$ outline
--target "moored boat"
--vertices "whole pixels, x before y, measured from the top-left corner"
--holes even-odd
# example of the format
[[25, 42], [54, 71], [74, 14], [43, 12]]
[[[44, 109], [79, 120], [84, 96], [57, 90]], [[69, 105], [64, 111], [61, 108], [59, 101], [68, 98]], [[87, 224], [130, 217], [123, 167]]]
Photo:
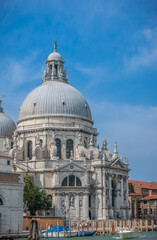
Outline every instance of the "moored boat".
[[47, 237], [49, 238], [56, 237], [54, 238], [58, 237], [56, 238], [61, 237], [65, 237], [63, 236], [68, 237], [77, 236], [78, 233], [70, 230], [69, 227], [68, 228], [66, 225], [65, 230], [64, 230], [63, 226], [56, 225], [52, 228], [47, 229], [49, 230], [45, 230], [42, 232], [42, 236], [43, 238], [47, 238]]

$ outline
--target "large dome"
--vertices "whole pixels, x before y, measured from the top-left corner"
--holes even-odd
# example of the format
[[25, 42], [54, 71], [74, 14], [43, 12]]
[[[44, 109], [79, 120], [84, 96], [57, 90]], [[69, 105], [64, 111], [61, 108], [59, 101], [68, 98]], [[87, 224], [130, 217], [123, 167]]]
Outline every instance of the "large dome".
[[14, 130], [15, 132], [16, 127], [15, 123], [13, 121], [9, 116], [2, 112], [0, 112], [0, 137], [12, 137]]
[[92, 121], [91, 112], [88, 104], [84, 98], [81, 93], [67, 83], [55, 81], [50, 81], [52, 82], [46, 82], [41, 85], [33, 90], [26, 98], [23, 103], [20, 109], [19, 116], [19, 121], [23, 119], [33, 118], [41, 116], [58, 115], [73, 115], [81, 117], [86, 119]]

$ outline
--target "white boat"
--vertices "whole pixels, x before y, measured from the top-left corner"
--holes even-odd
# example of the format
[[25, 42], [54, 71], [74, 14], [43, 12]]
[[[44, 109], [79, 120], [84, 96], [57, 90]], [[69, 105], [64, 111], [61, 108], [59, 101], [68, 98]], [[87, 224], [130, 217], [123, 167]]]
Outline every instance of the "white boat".
[[120, 236], [120, 239], [131, 239], [136, 238], [140, 236], [140, 232], [139, 232], [135, 229], [126, 228], [123, 228], [119, 229], [118, 235]]

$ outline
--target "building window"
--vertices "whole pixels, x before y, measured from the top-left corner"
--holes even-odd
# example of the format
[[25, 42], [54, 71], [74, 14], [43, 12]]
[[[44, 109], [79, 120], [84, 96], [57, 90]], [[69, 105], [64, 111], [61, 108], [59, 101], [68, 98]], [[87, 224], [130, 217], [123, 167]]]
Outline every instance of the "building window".
[[155, 205], [155, 200], [151, 200], [150, 203], [150, 205]]
[[147, 209], [144, 209], [144, 215], [147, 215]]
[[60, 139], [55, 139], [56, 143], [57, 151], [57, 155], [59, 158], [60, 160], [61, 158], [61, 143]]
[[73, 151], [73, 140], [69, 139], [66, 141], [66, 158], [69, 159], [70, 159], [71, 151]]
[[10, 165], [10, 160], [7, 160], [7, 165]]
[[152, 208], [150, 208], [150, 212], [148, 213], [152, 214]]
[[27, 146], [27, 155], [30, 161], [32, 158], [32, 141], [28, 141]]
[[1, 198], [0, 199], [0, 205], [3, 205], [3, 202]]
[[77, 177], [76, 178], [76, 186], [82, 186], [81, 180]]
[[147, 201], [145, 199], [144, 204], [147, 204]]
[[75, 186], [75, 176], [71, 175], [70, 177], [69, 175], [69, 186]]
[[82, 184], [81, 180], [77, 177], [73, 175], [71, 175], [69, 176], [64, 178], [62, 182], [62, 186], [82, 186]]
[[87, 148], [87, 137], [85, 137], [84, 142], [84, 147]]
[[62, 181], [62, 186], [67, 186], [67, 177], [63, 179], [65, 180]]
[[11, 150], [13, 148], [13, 144], [15, 143], [11, 142]]
[[58, 66], [56, 64], [54, 67], [54, 75], [57, 76], [58, 68]]

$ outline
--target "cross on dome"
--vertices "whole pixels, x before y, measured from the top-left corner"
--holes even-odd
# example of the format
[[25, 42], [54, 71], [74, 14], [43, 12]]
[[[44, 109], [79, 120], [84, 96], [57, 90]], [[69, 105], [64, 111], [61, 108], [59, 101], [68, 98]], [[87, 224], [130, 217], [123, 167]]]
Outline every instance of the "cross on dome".
[[57, 53], [57, 40], [56, 42], [55, 40], [54, 45], [53, 51], [56, 51]]

